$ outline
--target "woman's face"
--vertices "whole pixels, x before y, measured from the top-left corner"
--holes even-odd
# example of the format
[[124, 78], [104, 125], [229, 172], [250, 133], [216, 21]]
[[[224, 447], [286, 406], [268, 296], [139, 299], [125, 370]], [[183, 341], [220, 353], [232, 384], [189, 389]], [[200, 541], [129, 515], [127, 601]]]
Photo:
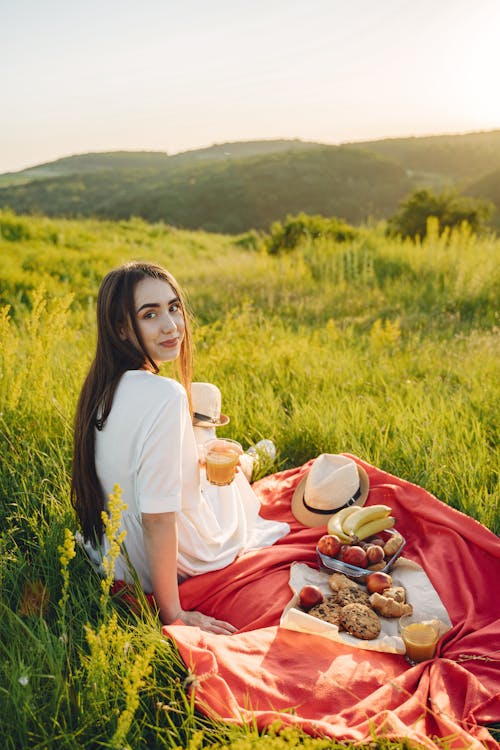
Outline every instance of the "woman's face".
[[[150, 358], [158, 365], [163, 362], [174, 361], [179, 355], [185, 331], [185, 322], [180, 300], [168, 282], [147, 277], [138, 282], [134, 291], [134, 305], [137, 324], [146, 350]], [[139, 349], [139, 345], [130, 323], [123, 336], [128, 339]]]

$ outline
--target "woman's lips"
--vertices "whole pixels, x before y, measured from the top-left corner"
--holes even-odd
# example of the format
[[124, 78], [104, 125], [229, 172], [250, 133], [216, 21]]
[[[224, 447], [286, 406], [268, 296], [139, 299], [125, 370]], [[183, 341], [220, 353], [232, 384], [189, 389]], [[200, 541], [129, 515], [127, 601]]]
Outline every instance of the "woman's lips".
[[174, 348], [178, 345], [179, 341], [178, 337], [173, 339], [167, 340], [166, 340], [159, 343], [159, 345], [163, 348]]

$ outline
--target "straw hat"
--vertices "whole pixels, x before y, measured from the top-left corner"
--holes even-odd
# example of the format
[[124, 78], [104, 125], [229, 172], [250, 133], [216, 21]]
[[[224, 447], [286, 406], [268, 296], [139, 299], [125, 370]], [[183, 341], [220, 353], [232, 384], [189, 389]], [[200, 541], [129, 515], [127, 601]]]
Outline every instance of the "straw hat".
[[341, 455], [331, 454], [321, 454], [316, 458], [308, 471], [296, 487], [292, 500], [291, 509], [296, 519], [305, 526], [312, 527], [319, 527], [327, 524], [330, 517], [343, 508], [353, 505], [363, 506], [366, 501], [369, 490], [369, 480], [366, 471], [351, 459]]
[[229, 417], [221, 413], [221, 393], [218, 387], [210, 383], [198, 382], [193, 382], [191, 386], [191, 394], [193, 410], [193, 425], [197, 427], [220, 427], [228, 424], [230, 420]]

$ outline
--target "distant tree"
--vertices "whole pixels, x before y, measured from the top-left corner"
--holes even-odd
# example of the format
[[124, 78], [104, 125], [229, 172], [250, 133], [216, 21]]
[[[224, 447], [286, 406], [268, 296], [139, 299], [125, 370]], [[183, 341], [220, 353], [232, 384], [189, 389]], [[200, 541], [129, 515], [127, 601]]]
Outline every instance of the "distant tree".
[[420, 189], [415, 191], [402, 203], [400, 212], [389, 218], [388, 229], [389, 234], [398, 235], [414, 238], [418, 235], [424, 238], [427, 227], [427, 219], [432, 216], [438, 219], [440, 228], [458, 226], [465, 222], [469, 225], [473, 232], [477, 232], [484, 228], [493, 212], [493, 205], [486, 201], [478, 199], [460, 196], [452, 191], [447, 191], [437, 194], [429, 189]]
[[320, 215], [308, 215], [302, 212], [297, 215], [293, 216], [288, 215], [284, 222], [277, 221], [272, 224], [270, 232], [265, 242], [265, 247], [270, 254], [276, 254], [294, 249], [304, 238], [316, 239], [322, 237], [331, 239], [337, 242], [342, 242], [354, 239], [358, 235], [357, 230], [339, 218], [327, 218]]

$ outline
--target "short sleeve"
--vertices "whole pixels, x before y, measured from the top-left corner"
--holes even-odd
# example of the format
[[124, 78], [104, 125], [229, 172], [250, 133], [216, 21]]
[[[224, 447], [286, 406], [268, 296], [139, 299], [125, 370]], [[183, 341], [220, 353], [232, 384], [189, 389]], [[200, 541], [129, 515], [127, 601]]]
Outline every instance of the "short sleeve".
[[190, 419], [186, 393], [179, 388], [174, 391], [161, 403], [147, 429], [138, 458], [137, 467], [137, 490], [136, 495], [140, 511], [144, 513], [179, 512], [182, 506], [183, 468], [182, 451], [186, 420]]

